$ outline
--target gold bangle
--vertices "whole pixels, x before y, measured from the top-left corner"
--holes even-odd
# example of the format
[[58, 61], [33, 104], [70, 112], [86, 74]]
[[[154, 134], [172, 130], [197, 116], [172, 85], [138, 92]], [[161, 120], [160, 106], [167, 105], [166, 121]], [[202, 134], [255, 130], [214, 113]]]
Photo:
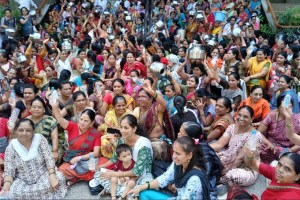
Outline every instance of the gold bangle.
[[254, 156], [252, 157], [245, 156], [245, 159], [249, 160], [253, 160], [254, 158]]
[[7, 180], [8, 181], [4, 181], [4, 183], [9, 182], [11, 186], [12, 184], [12, 182]]

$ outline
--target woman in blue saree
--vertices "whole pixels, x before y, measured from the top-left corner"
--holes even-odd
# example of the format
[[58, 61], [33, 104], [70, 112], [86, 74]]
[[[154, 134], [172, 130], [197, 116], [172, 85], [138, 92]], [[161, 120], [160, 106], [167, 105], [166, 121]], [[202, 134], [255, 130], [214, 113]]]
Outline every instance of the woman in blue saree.
[[290, 95], [293, 103], [293, 113], [299, 113], [300, 111], [298, 97], [294, 90], [289, 87], [290, 84], [292, 79], [288, 76], [287, 75], [283, 75], [279, 78], [278, 83], [278, 88], [279, 88], [273, 95], [270, 103], [271, 109], [272, 110], [278, 109], [277, 108], [277, 98], [281, 96], [285, 96], [288, 94]]

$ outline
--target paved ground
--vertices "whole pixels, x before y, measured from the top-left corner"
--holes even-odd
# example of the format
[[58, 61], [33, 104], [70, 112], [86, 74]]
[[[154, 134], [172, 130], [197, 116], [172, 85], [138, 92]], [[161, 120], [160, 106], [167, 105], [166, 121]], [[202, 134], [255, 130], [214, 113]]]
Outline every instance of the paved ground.
[[[100, 199], [100, 197], [97, 195], [91, 195], [89, 190], [88, 185], [86, 182], [80, 182], [76, 184], [72, 186], [71, 186], [65, 199]], [[255, 184], [251, 186], [247, 187], [247, 191], [248, 190], [250, 194], [255, 194], [260, 200], [260, 197], [263, 191], [265, 190], [266, 186], [266, 180], [263, 176], [259, 175], [259, 177]], [[110, 198], [110, 196], [104, 196], [106, 197], [101, 197], [101, 199], [105, 200], [109, 200]], [[219, 200], [224, 200], [226, 199], [226, 195], [219, 197]]]

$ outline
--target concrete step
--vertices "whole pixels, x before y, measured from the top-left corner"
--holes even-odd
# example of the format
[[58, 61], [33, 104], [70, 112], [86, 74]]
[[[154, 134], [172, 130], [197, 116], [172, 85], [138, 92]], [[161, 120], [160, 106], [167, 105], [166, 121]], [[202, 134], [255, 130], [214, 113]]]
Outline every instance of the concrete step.
[[288, 9], [288, 8], [292, 8], [296, 5], [292, 3], [273, 3], [271, 4], [274, 12], [282, 12]]
[[41, 10], [41, 14], [37, 17], [37, 22], [40, 23], [45, 16], [45, 15], [47, 12], [50, 6], [50, 4], [46, 3]]

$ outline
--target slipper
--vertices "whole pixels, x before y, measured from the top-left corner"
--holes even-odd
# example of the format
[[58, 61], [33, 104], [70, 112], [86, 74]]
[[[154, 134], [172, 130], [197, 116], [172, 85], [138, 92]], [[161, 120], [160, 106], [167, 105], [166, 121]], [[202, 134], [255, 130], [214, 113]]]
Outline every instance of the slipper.
[[77, 182], [68, 181], [66, 182], [67, 188], [68, 188], [76, 183]]

